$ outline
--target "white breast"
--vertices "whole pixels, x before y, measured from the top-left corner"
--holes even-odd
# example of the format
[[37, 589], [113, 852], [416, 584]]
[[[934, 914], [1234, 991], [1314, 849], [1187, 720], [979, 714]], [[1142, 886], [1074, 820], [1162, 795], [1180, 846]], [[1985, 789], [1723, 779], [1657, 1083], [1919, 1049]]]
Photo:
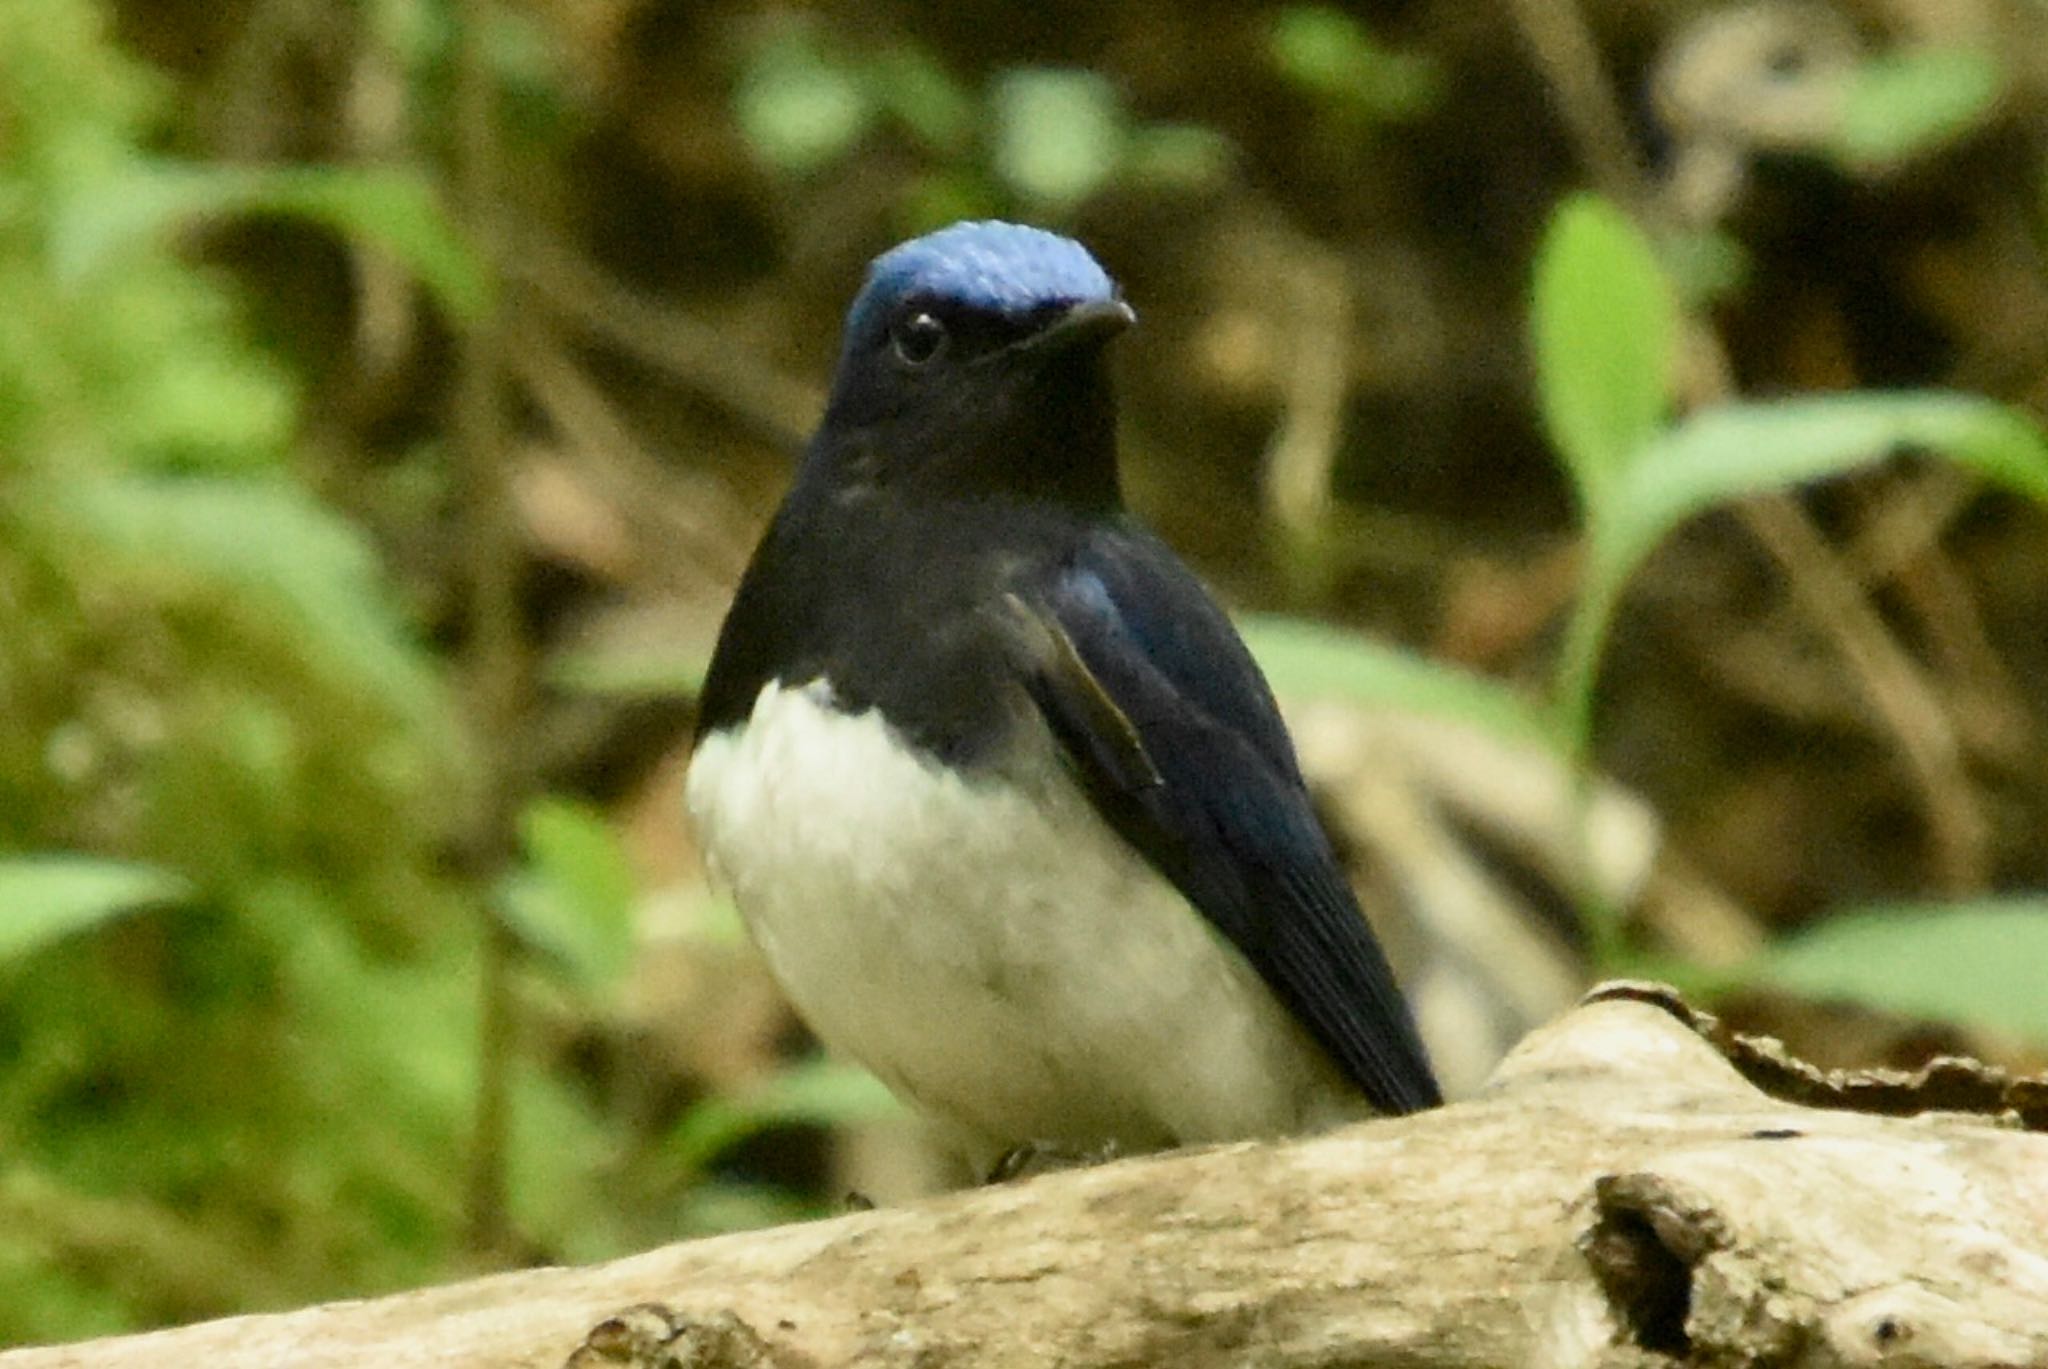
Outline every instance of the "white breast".
[[908, 749], [877, 715], [838, 712], [823, 681], [799, 688], [764, 687], [746, 724], [707, 737], [688, 772], [687, 801], [715, 874], [728, 884], [770, 967], [819, 1037], [870, 1067], [901, 1096], [956, 1128], [981, 1161], [1008, 1145], [1034, 1140], [1093, 1146], [1111, 1139], [1130, 1149], [1285, 1132], [1364, 1112], [1363, 1100], [1284, 1010], [1242, 956], [1097, 817], [1055, 758], [1049, 735], [998, 778], [967, 778]]

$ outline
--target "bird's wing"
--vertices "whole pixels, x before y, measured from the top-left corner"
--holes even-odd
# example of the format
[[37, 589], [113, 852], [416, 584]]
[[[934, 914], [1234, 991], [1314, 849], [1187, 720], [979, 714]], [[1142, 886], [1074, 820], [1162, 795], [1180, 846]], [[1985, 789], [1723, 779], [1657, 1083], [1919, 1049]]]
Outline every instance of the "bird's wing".
[[1289, 741], [1265, 681], [1225, 616], [1168, 549], [1147, 534], [1122, 530], [1094, 538], [1046, 582], [1011, 600], [1022, 626], [1031, 694], [1099, 812], [1220, 929], [1381, 1112], [1407, 1112], [1438, 1103], [1439, 1092], [1399, 990], [1311, 808]]

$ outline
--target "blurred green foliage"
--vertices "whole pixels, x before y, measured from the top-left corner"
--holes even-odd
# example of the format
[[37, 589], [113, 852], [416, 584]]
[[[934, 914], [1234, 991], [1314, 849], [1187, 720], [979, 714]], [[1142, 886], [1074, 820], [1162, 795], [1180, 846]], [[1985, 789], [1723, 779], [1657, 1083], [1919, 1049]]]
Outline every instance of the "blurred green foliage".
[[388, 170], [325, 167], [254, 167], [171, 164], [137, 155], [102, 175], [63, 188], [64, 196], [49, 224], [50, 266], [59, 283], [73, 283], [115, 265], [108, 259], [202, 220], [258, 215], [296, 216], [389, 251], [456, 319], [473, 320], [487, 308], [492, 287], [484, 269], [441, 214], [430, 186], [418, 175]]
[[1328, 626], [1276, 615], [1250, 615], [1237, 620], [1241, 633], [1275, 691], [1290, 698], [1336, 697], [1367, 708], [1417, 712], [1474, 726], [1507, 740], [1546, 745], [1553, 739], [1538, 711], [1510, 687], [1429, 659], [1411, 651]]
[[0, 847], [11, 953], [0, 966], [0, 1262], [31, 1295], [0, 1300], [0, 1340], [72, 1334], [423, 1278], [443, 1264], [454, 1234], [469, 1083], [469, 930], [459, 890], [440, 872], [448, 819], [464, 793], [464, 750], [439, 675], [393, 607], [360, 535], [306, 495], [287, 465], [296, 401], [290, 379], [249, 342], [230, 295], [152, 237], [112, 250], [112, 218], [134, 209], [156, 99], [152, 81], [113, 52], [90, 4], [0, 6], [0, 120], [10, 131], [0, 187]]
[[1314, 96], [1345, 119], [1359, 123], [1391, 123], [1413, 118], [1428, 112], [1442, 96], [1443, 75], [1428, 57], [1393, 50], [1377, 40], [1356, 16], [1330, 5], [1301, 4], [1282, 7], [1269, 25], [1269, 57], [1275, 68], [1295, 86]]
[[1999, 96], [2006, 75], [1992, 54], [1968, 48], [1930, 47], [1870, 58], [1857, 68], [1847, 90], [1835, 137], [1837, 154], [1850, 161], [1889, 163], [1907, 159], [1980, 126]]
[[907, 40], [857, 52], [836, 46], [801, 17], [787, 16], [766, 26], [742, 66], [733, 101], [736, 123], [760, 160], [778, 175], [799, 178], [819, 173], [855, 154], [865, 139], [884, 131], [901, 135], [920, 153], [924, 167], [905, 199], [906, 233], [962, 218], [1010, 213], [1059, 219], [1105, 188], [1195, 190], [1214, 185], [1230, 165], [1231, 149], [1217, 132], [1197, 125], [1136, 118], [1114, 85], [1101, 74], [1074, 68], [1020, 67], [1000, 73], [981, 90], [953, 73], [936, 55]]
[[[1719, 405], [1669, 421], [1682, 330], [1676, 290], [1650, 239], [1613, 204], [1581, 195], [1560, 205], [1535, 261], [1530, 324], [1540, 406], [1548, 434], [1578, 493], [1586, 550], [1579, 596], [1552, 685], [1553, 714], [1547, 727], [1510, 692], [1405, 652], [1288, 620], [1247, 621], [1246, 638], [1282, 692], [1344, 696], [1369, 707], [1409, 709], [1464, 721], [1510, 740], [1542, 742], [1571, 764], [1584, 765], [1591, 754], [1601, 658], [1628, 582], [1661, 541], [1689, 518], [1736, 499], [1867, 466], [1909, 449], [1937, 454], [2048, 505], [2048, 442], [2025, 416], [1979, 397], [1953, 393], [1870, 393]], [[1689, 966], [1647, 962], [1627, 944], [1610, 908], [1585, 907], [1594, 953], [1608, 973], [1654, 972], [1723, 990], [1759, 983], [2048, 1040], [2040, 993], [2024, 967], [2048, 930], [2038, 898], [1849, 911], [1769, 948], [1739, 975], [1699, 975]]]
[[[158, 82], [117, 51], [88, 0], [0, 3], [0, 798], [0, 1288], [0, 1342], [66, 1337], [429, 1281], [464, 1267], [464, 1204], [478, 1086], [478, 909], [485, 896], [449, 859], [478, 782], [446, 667], [425, 648], [360, 531], [317, 497], [292, 452], [300, 405], [293, 377], [258, 344], [224, 280], [176, 250], [191, 225], [247, 215], [292, 216], [380, 248], [408, 268], [455, 321], [480, 313], [489, 281], [418, 173], [178, 165], [146, 150], [160, 129]], [[516, 1052], [504, 1159], [512, 1220], [524, 1240], [558, 1258], [592, 1258], [698, 1227], [789, 1212], [788, 1202], [736, 1206], [656, 1182], [645, 1213], [626, 1216], [597, 1189], [616, 1174], [622, 1136], [572, 1075]], [[583, 808], [542, 797], [523, 820], [524, 858], [505, 878], [500, 902], [560, 989], [597, 1004], [616, 986], [631, 949], [631, 891], [615, 833]]]
[[1904, 904], [1845, 909], [1807, 930], [1786, 937], [1745, 968], [1744, 978], [1818, 999], [1839, 999], [1881, 1005], [1902, 1013], [2048, 1042], [2048, 996], [2040, 993], [2040, 966], [2048, 961], [2048, 899], [2015, 897], [1942, 904]]
[[1576, 488], [1586, 541], [1586, 576], [1571, 624], [1555, 690], [1563, 743], [1575, 758], [1589, 755], [1599, 658], [1625, 585], [1658, 543], [1686, 520], [1722, 503], [1871, 465], [1906, 449], [1925, 449], [2036, 499], [2048, 503], [2048, 444], [2026, 416], [1979, 397], [1954, 393], [1874, 393], [1715, 405], [1666, 425], [1681, 334], [1674, 291], [1648, 239], [1613, 204], [1584, 194], [1562, 204], [1537, 255], [1531, 315], [1539, 404], [1551, 439]]
[[529, 805], [520, 822], [525, 862], [511, 874], [500, 900], [508, 923], [542, 954], [549, 957], [571, 982], [592, 993], [602, 994], [625, 977], [634, 947], [633, 926], [636, 893], [633, 873], [612, 829], [601, 814], [583, 804], [545, 796]]
[[[2048, 441], [2025, 415], [1980, 397], [1946, 392], [1858, 393], [1772, 401], [1723, 402], [1666, 423], [1682, 332], [1673, 288], [1649, 240], [1614, 204], [1583, 194], [1561, 204], [1536, 258], [1531, 318], [1539, 402], [1549, 434], [1578, 494], [1585, 548], [1582, 581], [1553, 685], [1558, 745], [1575, 765], [1590, 760], [1600, 662], [1625, 586], [1658, 544], [1688, 518], [1734, 500], [1865, 467], [1911, 449], [1944, 458], [2048, 506]], [[1850, 915], [1768, 952], [1756, 963], [1756, 979], [1893, 1009], [1994, 1025], [2018, 1034], [2040, 1034], [2039, 992], [2025, 976], [1982, 974], [1971, 991], [1959, 989], [1957, 966], [1983, 966], [2003, 937], [2011, 954], [2039, 940], [2038, 899]], [[1633, 968], [1610, 909], [1587, 908], [1595, 955], [1610, 972]]]
[[[449, 822], [464, 800], [468, 767], [444, 679], [399, 613], [360, 533], [307, 495], [288, 461], [297, 403], [291, 378], [251, 342], [230, 294], [154, 232], [186, 214], [252, 209], [308, 213], [417, 245], [430, 235], [416, 188], [307, 173], [290, 178], [175, 170], [143, 155], [157, 103], [153, 82], [110, 47], [92, 5], [0, 5], [0, 121], [10, 130], [0, 198], [0, 848], [8, 953], [0, 965], [0, 1263], [29, 1295], [0, 1299], [0, 1340], [66, 1335], [431, 1278], [455, 1250], [474, 1067], [472, 932], [465, 893], [444, 871]], [[455, 297], [477, 288], [446, 240], [410, 256]]]

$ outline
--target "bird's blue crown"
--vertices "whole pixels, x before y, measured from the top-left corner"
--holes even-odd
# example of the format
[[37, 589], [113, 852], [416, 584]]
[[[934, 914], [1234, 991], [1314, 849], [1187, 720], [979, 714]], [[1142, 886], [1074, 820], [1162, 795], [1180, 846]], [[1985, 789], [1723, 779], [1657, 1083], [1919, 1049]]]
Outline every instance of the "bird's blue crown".
[[1082, 244], [1046, 230], [999, 221], [965, 221], [900, 244], [876, 258], [848, 315], [847, 340], [867, 336], [901, 300], [917, 295], [1003, 313], [1024, 313], [1049, 305], [1114, 298], [1115, 284]]

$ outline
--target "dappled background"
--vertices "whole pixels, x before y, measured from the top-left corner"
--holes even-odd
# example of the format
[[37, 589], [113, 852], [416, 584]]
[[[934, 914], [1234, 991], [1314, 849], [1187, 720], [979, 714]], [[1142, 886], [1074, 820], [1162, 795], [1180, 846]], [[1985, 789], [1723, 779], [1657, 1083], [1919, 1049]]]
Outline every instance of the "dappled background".
[[871, 1082], [814, 1054], [703, 876], [679, 807], [696, 690], [725, 601], [820, 402], [840, 313], [875, 251], [956, 217], [1003, 214], [1081, 235], [1123, 283], [1143, 323], [1119, 348], [1129, 497], [1240, 610], [1293, 715], [1307, 767], [1455, 1092], [1597, 975], [1653, 974], [1827, 1065], [1913, 1064], [1960, 1049], [2025, 1069], [2048, 1043], [2048, 766], [2048, 463], [2032, 425], [2048, 401], [2048, 11], [2026, 0], [1843, 0], [1830, 4], [1585, 0], [919, 5], [873, 0], [0, 0], [0, 1342], [72, 1336], [404, 1286], [522, 1262], [582, 1260], [925, 1190], [949, 1177]]

